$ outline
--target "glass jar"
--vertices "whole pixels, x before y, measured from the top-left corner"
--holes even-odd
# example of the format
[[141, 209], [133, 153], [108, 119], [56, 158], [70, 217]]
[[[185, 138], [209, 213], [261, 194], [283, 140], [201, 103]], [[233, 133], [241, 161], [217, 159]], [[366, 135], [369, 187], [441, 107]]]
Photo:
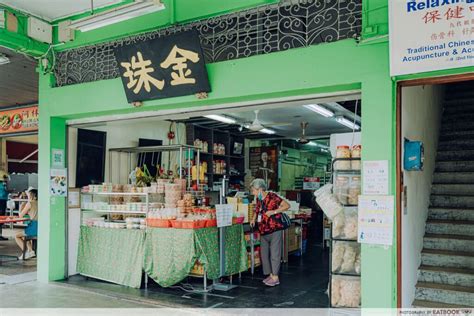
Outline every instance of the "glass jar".
[[[361, 145], [357, 145], [355, 146], [354, 146], [351, 152], [351, 157], [354, 158], [361, 158]], [[361, 161], [359, 160], [353, 160], [355, 161], [351, 161], [351, 169], [356, 170], [361, 170]]]
[[348, 189], [348, 199], [347, 197], [348, 204], [353, 205], [358, 205], [358, 197], [361, 193], [361, 179], [359, 176], [357, 176], [352, 177], [351, 182]]
[[348, 204], [348, 197], [349, 181], [349, 177], [347, 176], [338, 176], [336, 179], [334, 187], [334, 194], [340, 203], [344, 205]]
[[[339, 158], [345, 158], [343, 159], [351, 158], [351, 151], [349, 146], [338, 146], [336, 152], [336, 159]], [[337, 170], [350, 170], [351, 168], [351, 162], [349, 161], [337, 161], [334, 165], [334, 169]]]

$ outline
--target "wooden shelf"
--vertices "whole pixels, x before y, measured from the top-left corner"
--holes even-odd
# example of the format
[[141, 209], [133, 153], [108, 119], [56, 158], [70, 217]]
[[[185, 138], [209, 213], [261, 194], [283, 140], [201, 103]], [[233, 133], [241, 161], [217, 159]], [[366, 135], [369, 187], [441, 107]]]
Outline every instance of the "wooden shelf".
[[[194, 140], [199, 139], [208, 143], [209, 149], [208, 153], [201, 153], [202, 158], [201, 161], [206, 161], [208, 164], [208, 170], [212, 171], [217, 159], [218, 160], [224, 160], [227, 166], [225, 174], [216, 174], [212, 172], [205, 173], [209, 177], [207, 186], [212, 187], [215, 182], [225, 175], [230, 178], [237, 180], [243, 179], [245, 172], [245, 156], [243, 155], [231, 154], [233, 151], [235, 143], [245, 144], [245, 137], [237, 133], [233, 133], [211, 128], [197, 124], [190, 123], [186, 125], [186, 138], [189, 145], [194, 144]], [[224, 155], [213, 153], [213, 145], [216, 143], [223, 144], [226, 150]], [[238, 175], [229, 175], [230, 168], [231, 166], [237, 170], [240, 174]]]

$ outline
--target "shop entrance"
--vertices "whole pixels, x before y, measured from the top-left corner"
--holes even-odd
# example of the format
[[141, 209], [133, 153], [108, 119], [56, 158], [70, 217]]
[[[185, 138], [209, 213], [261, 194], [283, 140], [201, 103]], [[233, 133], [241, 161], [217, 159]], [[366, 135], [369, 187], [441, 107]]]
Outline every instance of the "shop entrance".
[[[327, 292], [330, 279], [330, 226], [314, 198], [314, 191], [333, 180], [332, 162], [338, 148], [360, 147], [362, 104], [357, 94], [314, 99], [295, 100], [254, 105], [242, 105], [210, 111], [171, 114], [164, 116], [70, 125], [68, 135], [69, 189], [76, 197], [68, 209], [68, 277], [64, 284], [83, 287], [89, 290], [166, 306], [255, 308], [262, 307], [328, 307], [330, 303]], [[291, 225], [282, 235], [280, 284], [273, 287], [265, 286], [262, 268], [262, 241], [259, 232], [250, 226], [256, 206], [251, 184], [254, 179], [263, 179], [268, 191], [274, 192], [279, 201], [286, 201]], [[215, 227], [215, 204], [225, 204], [230, 211], [232, 226], [220, 231]], [[216, 283], [238, 286], [223, 293], [212, 286]], [[109, 251], [114, 252], [114, 258], [126, 258], [124, 265], [107, 261]], [[142, 261], [149, 272], [149, 278], [142, 275]], [[90, 179], [87, 183], [77, 184], [79, 179]], [[225, 236], [222, 248], [218, 236]], [[141, 238], [148, 239], [140, 249]], [[347, 200], [348, 191], [340, 195]]]
[[400, 83], [399, 91], [399, 162], [399, 207], [398, 211], [399, 243], [399, 301], [402, 307], [450, 308], [455, 307], [472, 307], [473, 294], [474, 218], [474, 203], [472, 185], [474, 183], [473, 128], [472, 122], [474, 98], [474, 82], [472, 75]]
[[[32, 254], [27, 253], [30, 248], [35, 251], [37, 243], [36, 236], [28, 237], [25, 255], [25, 259], [23, 259], [23, 255], [15, 236], [24, 232], [28, 225], [29, 221], [19, 221], [16, 219], [29, 201], [28, 198], [29, 190], [35, 194], [38, 187], [38, 137], [36, 133], [31, 135], [13, 136], [7, 136], [2, 139], [2, 146], [6, 163], [4, 169], [8, 179], [6, 186], [8, 193], [5, 215], [6, 223], [1, 226], [1, 235], [3, 240], [1, 241], [0, 266], [0, 282], [8, 284], [12, 284], [36, 279], [36, 270], [37, 264], [36, 253]], [[21, 245], [24, 246], [24, 241], [20, 241]]]

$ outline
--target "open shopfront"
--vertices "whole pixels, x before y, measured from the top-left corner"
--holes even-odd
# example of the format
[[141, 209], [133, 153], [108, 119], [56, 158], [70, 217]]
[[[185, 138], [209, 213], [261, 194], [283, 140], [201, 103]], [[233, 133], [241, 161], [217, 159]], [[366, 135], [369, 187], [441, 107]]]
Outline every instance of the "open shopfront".
[[[324, 291], [332, 277], [349, 283], [354, 295], [353, 301], [333, 300], [332, 306], [360, 306], [360, 248], [355, 241], [357, 227], [349, 222], [357, 217], [357, 212], [348, 211], [346, 228], [343, 218], [336, 230], [347, 231], [347, 235], [340, 234], [332, 242], [330, 225], [315, 201], [314, 192], [327, 183], [336, 181], [337, 196], [341, 203], [356, 205], [360, 189], [360, 165], [350, 161], [339, 161], [339, 174], [333, 174], [333, 158], [360, 158], [361, 102], [355, 93], [328, 98], [241, 107], [219, 112], [168, 115], [166, 121], [159, 117], [152, 117], [73, 125], [68, 130], [69, 188], [68, 231], [68, 273], [72, 280], [78, 280], [77, 274], [134, 288], [169, 288], [184, 287], [191, 281], [195, 290], [203, 286], [205, 290], [218, 289], [221, 281], [227, 286], [233, 285], [250, 286], [261, 278], [260, 235], [248, 225], [255, 209], [255, 199], [250, 194], [250, 182], [256, 178], [264, 178], [270, 189], [288, 201], [292, 208], [287, 212], [293, 223], [285, 232], [281, 259], [284, 265], [307, 262], [319, 266], [324, 277], [318, 288], [305, 284], [307, 292]], [[217, 228], [216, 204], [224, 204], [230, 207], [233, 226]], [[333, 247], [349, 250], [345, 258], [336, 258], [329, 272], [327, 268]], [[314, 306], [327, 307], [327, 297], [324, 293], [321, 300]], [[96, 166], [84, 165], [92, 155]], [[290, 278], [282, 278], [286, 283], [299, 282]], [[292, 267], [301, 276], [304, 264], [300, 268]], [[109, 269], [113, 261], [117, 268]]]
[[[362, 17], [360, 4], [352, 3], [340, 19], [355, 21], [353, 30], [351, 23], [340, 23], [353, 33], [343, 33], [320, 45], [319, 36], [317, 42], [300, 46], [291, 44], [290, 49], [283, 51], [284, 43], [277, 44], [273, 52], [263, 51], [264, 45], [249, 54], [221, 54], [210, 44], [204, 48], [213, 56], [229, 56], [224, 58], [207, 59], [206, 63], [211, 91], [206, 95], [193, 95], [151, 100], [130, 104], [123, 90], [123, 84], [114, 67], [102, 58], [113, 58], [108, 41], [113, 38], [120, 42], [125, 35], [136, 32], [120, 25], [109, 35], [109, 30], [89, 33], [88, 40], [78, 32], [82, 39], [56, 48], [58, 65], [54, 73], [42, 72], [40, 76], [40, 103], [45, 105], [40, 124], [40, 172], [40, 196], [49, 197], [40, 200], [41, 209], [45, 210], [40, 221], [39, 269], [38, 278], [42, 282], [68, 278], [68, 253], [72, 248], [68, 246], [68, 211], [66, 198], [51, 195], [49, 187], [54, 154], [63, 149], [68, 155], [67, 164], [70, 184], [77, 166], [71, 163], [70, 148], [74, 148], [68, 138], [74, 133], [67, 127], [80, 125], [81, 129], [92, 129], [106, 122], [139, 118], [153, 118], [155, 122], [168, 120], [179, 121], [202, 117], [206, 114], [230, 115], [245, 106], [258, 105], [283, 105], [292, 111], [297, 104], [287, 104], [296, 101], [340, 102], [361, 99], [363, 130], [361, 141], [363, 160], [387, 160], [391, 180], [395, 176], [393, 84], [388, 74], [388, 44], [382, 41], [359, 44], [352, 36], [359, 32]], [[361, 245], [361, 293], [362, 307], [392, 307], [396, 305], [396, 245], [385, 247]], [[303, 7], [300, 3], [283, 2], [257, 12], [271, 12], [283, 27], [286, 13], [296, 19], [296, 10], [287, 10], [288, 6]], [[106, 142], [109, 148], [122, 148], [137, 147], [137, 137], [167, 142], [168, 122], [160, 135], [135, 135], [132, 144]], [[321, 290], [320, 295], [326, 297], [325, 303], [318, 305], [310, 299], [315, 295], [301, 296], [310, 306], [329, 306], [325, 292], [328, 286], [328, 266], [324, 272], [326, 280], [312, 282]], [[241, 307], [266, 306], [287, 306], [254, 295], [256, 300], [248, 300], [251, 304], [242, 303]], [[134, 30], [146, 31], [152, 28], [147, 21], [137, 17]], [[124, 140], [131, 134], [119, 125], [111, 134]], [[259, 143], [252, 147], [281, 145], [280, 140], [250, 140]], [[286, 161], [296, 164], [299, 160], [292, 147], [283, 143], [288, 148]], [[93, 184], [124, 182], [106, 177], [109, 168], [104, 168], [104, 177]], [[223, 160], [230, 175], [231, 159], [242, 161], [237, 158], [226, 157], [214, 160]], [[194, 137], [188, 138], [184, 129], [176, 137], [186, 136], [185, 144], [194, 146]], [[294, 126], [299, 132], [289, 138], [296, 139], [301, 137], [301, 117]], [[106, 158], [87, 163], [85, 168], [92, 168], [101, 163], [106, 164]], [[252, 122], [255, 116], [253, 107], [247, 110], [249, 117], [241, 121]], [[217, 174], [207, 178], [212, 188], [221, 176]], [[306, 10], [321, 10], [316, 2], [308, 2]], [[75, 63], [83, 57], [92, 62], [86, 65], [99, 65], [85, 70], [86, 63]], [[274, 24], [261, 26], [266, 30], [283, 35], [281, 31], [273, 28]], [[236, 19], [244, 19], [257, 11], [241, 12]], [[93, 49], [85, 56], [80, 45], [92, 45]], [[120, 171], [122, 177], [126, 181], [130, 171], [128, 167]], [[302, 270], [300, 276], [312, 281], [314, 276]], [[227, 156], [237, 156], [231, 146], [226, 146]], [[272, 169], [266, 153], [259, 158], [267, 161], [265, 169]], [[211, 43], [228, 34], [216, 32]], [[369, 15], [379, 15], [379, 10], [368, 10], [364, 19]], [[281, 182], [279, 190], [296, 185]], [[239, 29], [239, 38], [246, 39], [245, 29]], [[395, 186], [393, 180], [389, 184], [389, 194], [393, 192]], [[214, 167], [208, 163], [208, 173], [214, 173]], [[251, 144], [244, 144], [243, 149], [250, 152]], [[286, 123], [288, 118], [269, 121]], [[201, 20], [198, 25], [206, 25], [211, 21]], [[216, 203], [217, 196], [211, 197], [210, 204]], [[187, 17], [187, 21], [197, 19], [196, 15]], [[334, 132], [327, 130], [322, 133], [327, 136]], [[340, 101], [339, 96], [352, 96]], [[308, 129], [317, 126], [304, 119], [309, 122]], [[297, 200], [297, 193], [288, 199]], [[187, 117], [172, 117], [184, 113]], [[290, 168], [288, 163], [280, 172]], [[263, 285], [258, 280], [255, 288]], [[308, 23], [308, 32], [314, 26]], [[220, 6], [221, 2], [215, 1], [214, 5]], [[137, 133], [143, 129], [134, 127]], [[303, 293], [295, 289], [291, 293]], [[296, 258], [293, 254], [288, 263]], [[208, 152], [213, 144], [208, 143]], [[83, 182], [82, 187], [91, 183]], [[351, 140], [344, 145], [352, 145]], [[141, 230], [129, 230], [137, 233]], [[311, 247], [307, 246], [308, 255]], [[226, 145], [225, 140], [219, 143]]]
[[[5, 209], [0, 218], [0, 234], [1, 238], [0, 253], [0, 274], [7, 276], [36, 271], [36, 260], [33, 255], [25, 261], [18, 258], [23, 256], [15, 240], [15, 236], [25, 230], [29, 223], [28, 217], [19, 220], [18, 215], [28, 201], [27, 191], [33, 189], [38, 190], [38, 106], [26, 106], [3, 111], [0, 111], [1, 124], [0, 135], [0, 169], [2, 174], [7, 180], [5, 184], [8, 194], [8, 198], [5, 202]], [[28, 237], [33, 249], [36, 249], [37, 241], [37, 235], [31, 230], [32, 235]]]

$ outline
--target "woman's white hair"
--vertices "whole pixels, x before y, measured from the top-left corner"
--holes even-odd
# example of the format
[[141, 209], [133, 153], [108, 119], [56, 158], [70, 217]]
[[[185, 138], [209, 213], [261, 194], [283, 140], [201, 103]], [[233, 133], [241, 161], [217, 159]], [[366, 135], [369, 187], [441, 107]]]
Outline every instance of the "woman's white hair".
[[267, 184], [265, 180], [260, 178], [257, 178], [252, 181], [250, 186], [253, 188], [257, 189], [261, 189], [265, 191], [268, 189], [267, 186]]

